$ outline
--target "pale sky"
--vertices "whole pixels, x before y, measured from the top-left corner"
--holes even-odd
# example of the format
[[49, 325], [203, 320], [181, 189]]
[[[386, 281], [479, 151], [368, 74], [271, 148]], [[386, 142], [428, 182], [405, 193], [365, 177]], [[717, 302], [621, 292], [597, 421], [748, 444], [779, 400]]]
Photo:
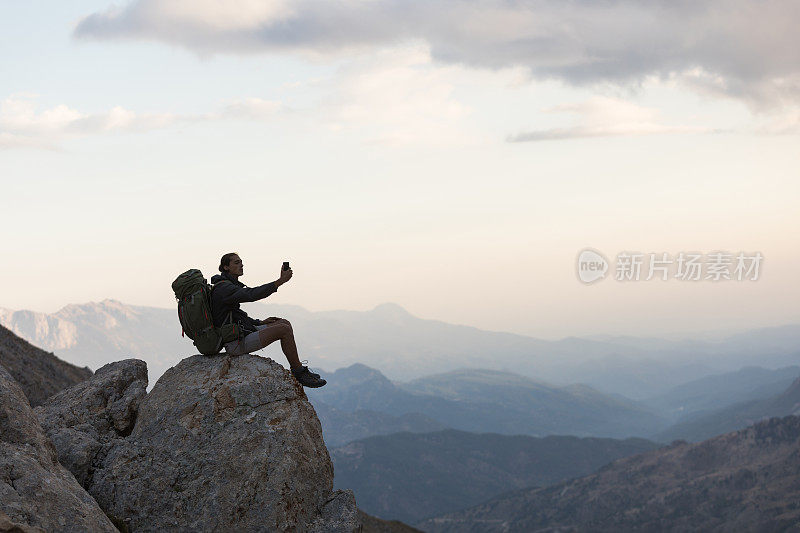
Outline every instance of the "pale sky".
[[[265, 302], [297, 304], [313, 311], [335, 309], [364, 310], [395, 301], [416, 316], [551, 339], [596, 333], [650, 335], [769, 326], [800, 322], [798, 266], [800, 262], [800, 39], [796, 30], [800, 4], [794, 1], [634, 2], [346, 0], [342, 1], [162, 0], [49, 2], [6, 0], [0, 4], [0, 215], [4, 247], [0, 307], [52, 312], [67, 304], [114, 298], [129, 304], [172, 307], [171, 280], [193, 266], [212, 276], [223, 252], [237, 251], [245, 261], [244, 282], [252, 286], [277, 279], [281, 261], [291, 260], [295, 277]], [[758, 281], [616, 281], [613, 276], [588, 286], [577, 280], [576, 257], [587, 246], [614, 260], [618, 253], [759, 252], [764, 256]]]

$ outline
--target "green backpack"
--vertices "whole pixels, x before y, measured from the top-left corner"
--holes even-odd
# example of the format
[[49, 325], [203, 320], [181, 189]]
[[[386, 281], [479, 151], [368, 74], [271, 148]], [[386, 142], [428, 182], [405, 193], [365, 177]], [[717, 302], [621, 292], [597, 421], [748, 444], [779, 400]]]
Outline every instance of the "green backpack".
[[172, 288], [178, 301], [178, 314], [183, 333], [190, 338], [201, 354], [206, 355], [213, 355], [219, 353], [224, 343], [243, 338], [243, 333], [240, 324], [232, 324], [232, 312], [222, 327], [216, 328], [213, 323], [211, 308], [211, 296], [213, 289], [207, 282], [199, 269], [190, 269], [179, 276], [172, 284]]

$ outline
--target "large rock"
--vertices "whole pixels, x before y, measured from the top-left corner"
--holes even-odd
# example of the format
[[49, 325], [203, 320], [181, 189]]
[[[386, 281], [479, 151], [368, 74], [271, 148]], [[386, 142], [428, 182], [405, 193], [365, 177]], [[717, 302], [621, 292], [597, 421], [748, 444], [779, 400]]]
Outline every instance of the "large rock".
[[21, 388], [4, 368], [0, 365], [0, 531], [112, 532], [117, 531], [95, 502], [81, 487], [70, 473], [58, 463], [55, 450], [45, 435]]
[[86, 489], [91, 485], [91, 471], [99, 453], [118, 444], [119, 439], [130, 434], [134, 425], [139, 405], [146, 394], [147, 381], [147, 367], [143, 361], [131, 359], [108, 364], [100, 368], [91, 378], [53, 396], [35, 410], [41, 424], [57, 448], [59, 461], [67, 468]]
[[252, 355], [237, 356], [189, 357], [165, 373], [139, 406], [133, 431], [125, 438], [113, 438], [96, 454], [86, 482], [89, 491], [121, 530], [133, 531], [355, 531], [361, 528], [352, 492], [332, 491], [333, 469], [317, 417], [302, 388], [288, 371], [273, 361]]
[[307, 528], [308, 533], [327, 533], [331, 532], [344, 533], [350, 533], [356, 531], [362, 531], [361, 522], [356, 503], [354, 494], [352, 490], [336, 490], [331, 493], [323, 506], [319, 515]]

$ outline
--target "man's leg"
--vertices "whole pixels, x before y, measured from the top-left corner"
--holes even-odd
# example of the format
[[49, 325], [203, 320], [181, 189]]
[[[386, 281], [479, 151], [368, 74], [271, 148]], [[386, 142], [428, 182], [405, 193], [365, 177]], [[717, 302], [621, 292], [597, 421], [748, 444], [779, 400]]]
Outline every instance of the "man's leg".
[[277, 340], [281, 340], [281, 347], [292, 369], [300, 368], [302, 365], [299, 359], [297, 348], [293, 333], [292, 327], [288, 320], [280, 319], [269, 324], [261, 328], [258, 332], [262, 346], [266, 346]]

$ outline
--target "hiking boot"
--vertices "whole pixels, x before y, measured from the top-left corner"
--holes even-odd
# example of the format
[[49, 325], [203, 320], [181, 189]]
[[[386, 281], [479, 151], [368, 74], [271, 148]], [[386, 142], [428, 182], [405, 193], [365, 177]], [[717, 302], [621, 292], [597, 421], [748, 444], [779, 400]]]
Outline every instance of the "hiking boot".
[[299, 383], [305, 387], [316, 388], [324, 386], [327, 382], [317, 374], [311, 372], [306, 365], [290, 370]]
[[[322, 377], [318, 374], [314, 372], [309, 368], [308, 370], [310, 374], [316, 378], [320, 378]], [[301, 360], [301, 364], [307, 367], [308, 363], [308, 361], [307, 360], [303, 360], [302, 362]]]

